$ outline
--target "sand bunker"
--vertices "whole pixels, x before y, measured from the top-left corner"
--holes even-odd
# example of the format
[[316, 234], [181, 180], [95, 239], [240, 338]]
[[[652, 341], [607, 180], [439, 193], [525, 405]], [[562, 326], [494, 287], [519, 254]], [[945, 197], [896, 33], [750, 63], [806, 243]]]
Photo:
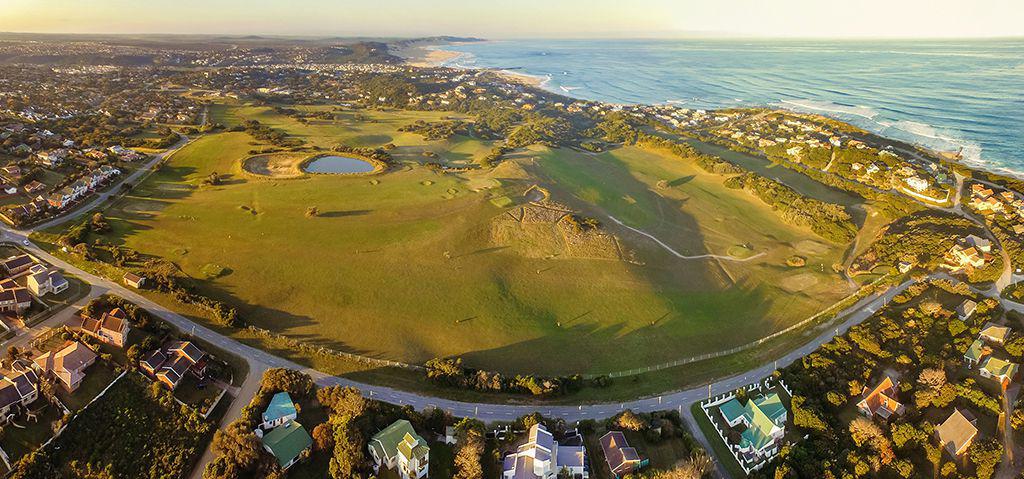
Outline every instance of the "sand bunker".
[[250, 157], [243, 160], [242, 167], [246, 172], [256, 175], [274, 178], [296, 178], [306, 176], [299, 168], [300, 163], [303, 161], [303, 157], [289, 154], [265, 154]]

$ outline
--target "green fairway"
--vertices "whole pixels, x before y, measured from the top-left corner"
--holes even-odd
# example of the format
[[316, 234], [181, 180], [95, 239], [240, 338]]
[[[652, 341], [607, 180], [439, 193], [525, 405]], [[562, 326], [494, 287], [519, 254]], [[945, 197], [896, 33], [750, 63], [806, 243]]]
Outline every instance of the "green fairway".
[[[656, 364], [740, 345], [795, 323], [849, 293], [848, 286], [830, 271], [848, 245], [833, 245], [806, 230], [782, 224], [770, 209], [748, 193], [723, 187], [724, 177], [705, 173], [690, 162], [657, 152], [627, 148], [597, 155], [541, 148], [517, 152], [496, 169], [456, 174], [435, 172], [421, 165], [429, 161], [466, 166], [491, 151], [492, 142], [459, 135], [438, 142], [397, 129], [416, 120], [437, 121], [446, 114], [430, 112], [358, 112], [332, 110], [339, 119], [301, 122], [266, 107], [214, 105], [210, 120], [230, 126], [251, 118], [317, 147], [397, 145], [392, 153], [401, 166], [371, 177], [314, 176], [300, 179], [258, 178], [242, 172], [240, 162], [261, 145], [245, 132], [220, 132], [197, 139], [107, 212], [113, 231], [102, 240], [174, 261], [210, 295], [236, 306], [245, 321], [296, 339], [356, 353], [415, 363], [437, 356], [462, 355], [470, 366], [522, 373], [602, 373]], [[601, 235], [573, 235], [555, 222], [562, 214], [556, 205], [565, 205], [604, 224]], [[614, 224], [608, 214], [655, 237], [683, 255], [740, 254], [749, 262], [678, 258], [651, 239]], [[552, 210], [527, 205], [523, 194], [535, 183], [551, 192]], [[808, 259], [806, 268], [789, 268], [784, 261], [795, 254]], [[202, 184], [215, 171], [223, 180], [217, 187]], [[320, 216], [306, 217], [308, 208], [316, 207]]]

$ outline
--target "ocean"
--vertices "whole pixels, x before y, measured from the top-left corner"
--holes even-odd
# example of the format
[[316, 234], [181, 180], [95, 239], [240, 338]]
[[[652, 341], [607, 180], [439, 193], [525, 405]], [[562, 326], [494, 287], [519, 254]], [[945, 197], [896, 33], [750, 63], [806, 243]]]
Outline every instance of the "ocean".
[[576, 40], [496, 41], [442, 46], [437, 48], [461, 53], [444, 64], [457, 67], [500, 69], [543, 78], [542, 87], [571, 97], [616, 103], [669, 103], [688, 108], [771, 106], [832, 116], [876, 133], [942, 151], [960, 152], [965, 163], [999, 172], [1024, 176], [1024, 39], [1007, 40], [945, 41], [774, 41], [710, 40]]

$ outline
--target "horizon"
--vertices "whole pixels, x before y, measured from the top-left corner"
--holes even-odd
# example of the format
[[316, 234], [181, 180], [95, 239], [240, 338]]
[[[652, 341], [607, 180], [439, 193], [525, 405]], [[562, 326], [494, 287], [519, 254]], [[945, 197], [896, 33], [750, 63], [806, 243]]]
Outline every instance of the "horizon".
[[739, 0], [727, 6], [703, 4], [695, 1], [645, 0], [626, 6], [609, 0], [548, 2], [524, 0], [513, 5], [482, 5], [458, 0], [440, 0], [427, 6], [411, 0], [380, 0], [372, 5], [312, 0], [298, 8], [272, 0], [213, 0], [205, 2], [182, 0], [173, 4], [137, 4], [121, 0], [99, 0], [94, 2], [13, 0], [0, 0], [6, 13], [0, 20], [0, 31], [17, 34], [114, 35], [246, 35], [324, 38], [415, 38], [444, 35], [498, 40], [547, 39], [648, 39], [939, 40], [1008, 39], [1024, 37], [1024, 27], [1015, 20], [1024, 16], [1024, 4], [1003, 0], [989, 0], [967, 5], [953, 0], [892, 2], [867, 0], [853, 6], [801, 0], [768, 3], [755, 0]]

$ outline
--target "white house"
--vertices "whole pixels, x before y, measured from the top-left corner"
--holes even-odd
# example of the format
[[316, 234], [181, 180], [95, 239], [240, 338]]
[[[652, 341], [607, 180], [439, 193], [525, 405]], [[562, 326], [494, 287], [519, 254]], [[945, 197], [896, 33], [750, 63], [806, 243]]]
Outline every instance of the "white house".
[[269, 430], [273, 428], [287, 423], [297, 418], [297, 410], [294, 403], [287, 392], [279, 392], [273, 396], [270, 403], [267, 408], [262, 414], [262, 421], [259, 427], [265, 430]]
[[388, 469], [396, 469], [401, 479], [417, 479], [426, 477], [429, 470], [429, 447], [424, 439], [417, 434], [408, 420], [398, 420], [374, 435], [368, 445], [369, 452], [374, 462], [375, 472], [379, 472], [381, 466]]
[[508, 454], [503, 461], [503, 479], [555, 479], [563, 468], [568, 470], [572, 478], [589, 479], [589, 471], [585, 458], [585, 449], [583, 445], [574, 446], [562, 445], [555, 441], [552, 434], [541, 424], [537, 424], [530, 428], [527, 442], [519, 447], [515, 453]]

